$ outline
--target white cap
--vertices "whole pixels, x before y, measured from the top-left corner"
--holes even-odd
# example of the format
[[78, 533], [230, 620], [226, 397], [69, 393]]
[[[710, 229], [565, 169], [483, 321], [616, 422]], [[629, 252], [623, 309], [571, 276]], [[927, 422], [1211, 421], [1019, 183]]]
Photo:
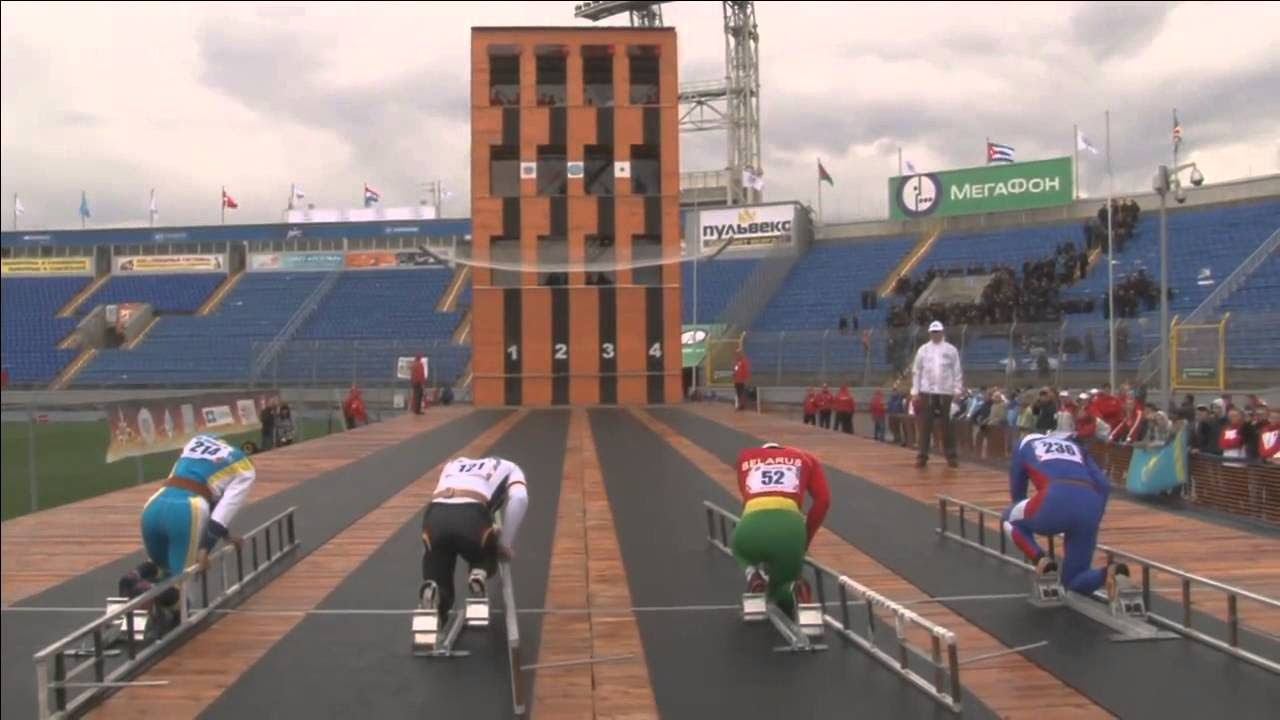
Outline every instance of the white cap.
[[928, 332], [941, 332], [944, 330], [943, 325], [940, 321], [935, 320], [929, 325]]

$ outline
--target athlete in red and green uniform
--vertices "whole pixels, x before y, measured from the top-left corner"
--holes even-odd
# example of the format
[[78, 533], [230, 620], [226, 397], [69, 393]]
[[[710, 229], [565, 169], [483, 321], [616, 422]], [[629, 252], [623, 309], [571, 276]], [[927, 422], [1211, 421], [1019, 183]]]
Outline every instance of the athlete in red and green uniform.
[[[742, 518], [732, 537], [732, 550], [739, 564], [747, 574], [750, 593], [767, 592], [770, 601], [794, 617], [795, 601], [809, 602], [809, 587], [801, 577], [808, 545], [822, 524], [830, 505], [830, 492], [821, 464], [809, 453], [767, 442], [763, 447], [745, 449], [740, 453], [738, 464], [739, 489], [744, 501]], [[814, 498], [806, 516], [802, 511], [806, 493]]]

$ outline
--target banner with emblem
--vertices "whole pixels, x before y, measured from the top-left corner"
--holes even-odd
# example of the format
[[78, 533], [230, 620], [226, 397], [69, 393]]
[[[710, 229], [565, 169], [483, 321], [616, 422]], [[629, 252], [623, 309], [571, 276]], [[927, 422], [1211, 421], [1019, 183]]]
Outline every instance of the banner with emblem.
[[273, 399], [279, 401], [279, 391], [260, 391], [232, 393], [226, 392], [164, 398], [127, 400], [108, 403], [105, 409], [110, 435], [105, 461], [109, 463], [126, 458], [181, 449], [194, 435], [207, 434], [223, 437], [261, 431], [260, 413]]
[[1135, 447], [1132, 454], [1126, 484], [1128, 491], [1136, 495], [1152, 495], [1164, 493], [1187, 483], [1189, 452], [1187, 435], [1189, 431], [1185, 426], [1165, 446], [1157, 448]]
[[747, 206], [700, 211], [699, 216], [699, 233], [702, 251], [711, 250], [729, 242], [728, 250], [767, 247], [793, 243], [793, 228], [797, 207], [794, 202], [768, 205]]
[[889, 203], [891, 220], [904, 220], [927, 217], [940, 217], [1032, 209], [1065, 205], [1073, 201], [1073, 176], [1070, 156], [1045, 160], [993, 165], [933, 173], [923, 173], [889, 178]]

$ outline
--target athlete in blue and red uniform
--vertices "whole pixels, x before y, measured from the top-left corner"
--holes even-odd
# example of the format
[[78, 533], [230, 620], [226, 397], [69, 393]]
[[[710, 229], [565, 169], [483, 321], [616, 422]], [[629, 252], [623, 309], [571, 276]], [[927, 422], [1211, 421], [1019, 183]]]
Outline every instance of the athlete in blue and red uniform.
[[[750, 592], [756, 593], [767, 592], [769, 600], [794, 618], [796, 602], [811, 602], [809, 586], [801, 577], [807, 547], [822, 524], [830, 505], [830, 492], [821, 463], [809, 453], [767, 442], [763, 447], [743, 449], [738, 460], [739, 487], [744, 503], [742, 519], [735, 529], [731, 543], [734, 556], [746, 573]], [[802, 511], [805, 494], [812, 495], [813, 502], [806, 515]]]
[[[1061, 576], [1062, 584], [1068, 590], [1089, 596], [1105, 583], [1109, 597], [1115, 597], [1115, 575], [1129, 575], [1128, 567], [1119, 563], [1113, 563], [1104, 568], [1090, 568], [1111, 486], [1106, 476], [1071, 433], [1050, 435], [1032, 434], [1025, 436], [1014, 455], [1010, 472], [1010, 488], [1013, 505], [1002, 513], [1003, 529], [1043, 575], [1058, 568], [1038, 544], [1033, 536], [1064, 534], [1064, 556]], [[1036, 494], [1028, 500], [1028, 482], [1035, 485]]]

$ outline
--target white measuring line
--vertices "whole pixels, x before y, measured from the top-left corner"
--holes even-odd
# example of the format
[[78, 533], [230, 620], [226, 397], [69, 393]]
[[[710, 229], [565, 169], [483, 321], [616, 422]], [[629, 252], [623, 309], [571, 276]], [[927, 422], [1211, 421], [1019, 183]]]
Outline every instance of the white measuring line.
[[960, 660], [958, 664], [962, 665], [996, 658], [1011, 654], [1024, 652], [1024, 651], [1048, 645], [1048, 640], [1043, 641], [986, 654]]
[[[518, 614], [546, 615], [551, 614], [608, 614], [680, 612], [735, 611], [742, 609], [739, 604], [688, 604], [690, 605], [583, 608], [520, 608]], [[259, 610], [239, 608], [221, 608], [210, 611], [215, 614], [268, 615], [403, 615], [415, 613], [416, 608], [392, 609], [322, 608], [308, 608]], [[1027, 597], [1025, 593], [1012, 594], [951, 596], [934, 598], [920, 598], [901, 602], [902, 605], [965, 601], [998, 600]], [[15, 606], [0, 609], [5, 612], [48, 613], [104, 613], [104, 607], [46, 606]], [[827, 601], [825, 607], [840, 607], [839, 601]], [[865, 601], [849, 600], [849, 606], [864, 605]], [[495, 608], [492, 612], [499, 615], [504, 610]]]

